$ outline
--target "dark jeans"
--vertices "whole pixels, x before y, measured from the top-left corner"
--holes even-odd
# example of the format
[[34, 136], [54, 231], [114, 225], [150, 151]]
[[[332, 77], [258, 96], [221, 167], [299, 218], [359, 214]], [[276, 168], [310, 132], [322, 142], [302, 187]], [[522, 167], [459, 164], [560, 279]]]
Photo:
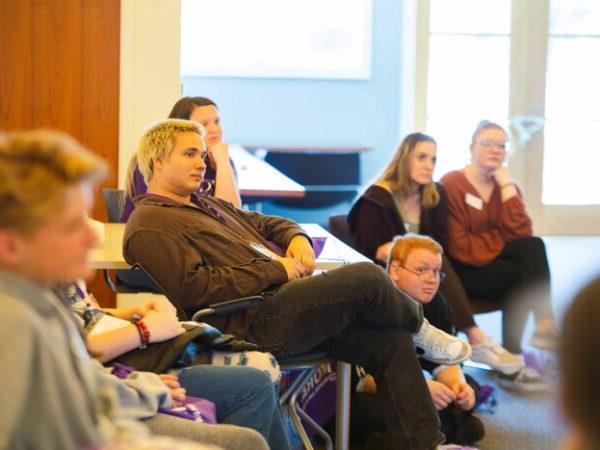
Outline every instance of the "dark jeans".
[[264, 303], [250, 321], [247, 339], [263, 345], [279, 345], [281, 356], [299, 354], [316, 348], [324, 350], [333, 358], [360, 365], [375, 377], [381, 406], [386, 413], [387, 425], [392, 432], [393, 448], [412, 449], [431, 449], [443, 440], [437, 415], [435, 411], [414, 350], [411, 333], [417, 331], [421, 324], [423, 315], [421, 306], [396, 289], [388, 275], [380, 268], [370, 263], [356, 263], [318, 275], [285, 284], [272, 295], [267, 296]]
[[454, 315], [456, 330], [463, 331], [476, 325], [470, 305], [470, 301], [466, 291], [459, 277], [454, 269], [451, 261], [445, 256], [443, 256], [442, 271], [446, 273], [446, 277], [442, 282], [440, 286], [440, 290], [451, 307]]
[[479, 267], [472, 266], [453, 261], [453, 266], [470, 298], [490, 299], [502, 303], [503, 339], [504, 347], [513, 353], [520, 353], [522, 336], [529, 312], [533, 312], [536, 323], [549, 318], [553, 318], [549, 294], [550, 274], [544, 242], [540, 238], [532, 236], [512, 241], [506, 244], [501, 254], [489, 264]]

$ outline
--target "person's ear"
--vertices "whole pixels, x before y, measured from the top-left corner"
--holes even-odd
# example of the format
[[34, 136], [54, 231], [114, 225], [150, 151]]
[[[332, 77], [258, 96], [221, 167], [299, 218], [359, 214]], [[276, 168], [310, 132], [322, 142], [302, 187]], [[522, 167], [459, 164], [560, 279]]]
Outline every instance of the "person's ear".
[[21, 239], [14, 231], [7, 229], [0, 229], [0, 262], [3, 266], [10, 267], [16, 266], [21, 260], [21, 256], [23, 252], [23, 248]]
[[399, 272], [400, 268], [397, 264], [393, 264], [391, 261], [388, 267], [388, 273], [396, 285], [399, 281], [400, 280], [400, 276]]
[[162, 171], [164, 166], [163, 158], [159, 156], [157, 156], [152, 159], [153, 167], [154, 174]]

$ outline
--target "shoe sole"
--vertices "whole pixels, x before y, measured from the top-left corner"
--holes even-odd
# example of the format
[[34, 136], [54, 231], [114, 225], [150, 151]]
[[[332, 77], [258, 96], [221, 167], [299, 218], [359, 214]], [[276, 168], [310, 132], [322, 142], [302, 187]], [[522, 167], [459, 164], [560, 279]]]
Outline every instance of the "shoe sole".
[[526, 366], [524, 364], [512, 365], [497, 366], [490, 363], [486, 361], [474, 359], [472, 355], [471, 361], [478, 364], [482, 364], [488, 366], [493, 370], [500, 372], [506, 375], [512, 375], [520, 370]]
[[499, 378], [497, 381], [498, 385], [508, 390], [519, 392], [550, 392], [551, 390], [550, 385], [516, 385], [515, 383]]
[[455, 365], [465, 361], [471, 358], [472, 352], [471, 347], [467, 345], [467, 351], [464, 355], [460, 355], [454, 359], [449, 359], [443, 360], [434, 358], [430, 358], [423, 354], [424, 355], [417, 355], [431, 362], [446, 365]]
[[557, 351], [557, 344], [552, 344], [545, 340], [534, 337], [532, 337], [529, 342], [530, 345], [537, 348], [542, 350]]

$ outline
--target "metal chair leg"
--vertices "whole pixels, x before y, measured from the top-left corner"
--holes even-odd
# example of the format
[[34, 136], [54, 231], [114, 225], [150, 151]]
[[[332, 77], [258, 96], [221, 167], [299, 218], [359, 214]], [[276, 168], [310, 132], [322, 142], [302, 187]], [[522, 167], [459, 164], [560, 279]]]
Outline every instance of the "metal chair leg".
[[349, 450], [350, 404], [351, 382], [351, 365], [342, 361], [337, 361], [337, 394], [336, 417], [336, 435], [335, 450]]

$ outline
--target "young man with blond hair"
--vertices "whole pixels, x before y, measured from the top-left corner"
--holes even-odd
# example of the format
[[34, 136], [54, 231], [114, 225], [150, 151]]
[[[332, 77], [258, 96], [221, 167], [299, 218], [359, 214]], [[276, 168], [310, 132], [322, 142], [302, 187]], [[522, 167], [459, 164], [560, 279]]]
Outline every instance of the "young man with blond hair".
[[437, 417], [417, 361], [414, 344], [422, 348], [429, 359], [454, 363], [469, 357], [471, 351], [467, 344], [432, 327], [423, 319], [421, 307], [397, 289], [384, 271], [370, 263], [351, 264], [322, 274], [311, 276], [315, 267], [315, 258], [310, 239], [298, 224], [285, 219], [237, 209], [223, 200], [195, 195], [204, 173], [206, 153], [202, 127], [192, 122], [172, 119], [160, 122], [147, 130], [140, 139], [137, 151], [139, 166], [148, 184], [148, 193], [137, 200], [135, 211], [127, 222], [123, 250], [129, 264], [140, 263], [165, 290], [168, 297], [189, 313], [213, 303], [263, 293], [265, 301], [259, 306], [215, 320], [214, 324], [224, 331], [271, 348], [279, 356], [293, 355], [316, 349], [323, 350], [333, 358], [363, 365], [373, 373], [380, 387], [380, 400], [390, 426], [392, 444], [397, 448], [432, 449], [443, 440]]
[[170, 416], [156, 414], [159, 407], [169, 407], [186, 395], [173, 377], [164, 384], [158, 375], [134, 371], [123, 381], [107, 372], [98, 362], [91, 359], [69, 310], [53, 293], [51, 288], [58, 283], [73, 281], [91, 275], [86, 261], [88, 252], [97, 239], [88, 223], [87, 212], [91, 208], [93, 187], [107, 172], [104, 163], [71, 138], [61, 133], [48, 131], [0, 133], [0, 301], [2, 312], [0, 319], [0, 366], [3, 370], [3, 387], [0, 391], [0, 449], [66, 449], [101, 448], [208, 449], [198, 443], [148, 435], [148, 430], [137, 420], [151, 418], [148, 422], [153, 431], [236, 448], [266, 448], [264, 441], [255, 431], [229, 426], [209, 426]]

